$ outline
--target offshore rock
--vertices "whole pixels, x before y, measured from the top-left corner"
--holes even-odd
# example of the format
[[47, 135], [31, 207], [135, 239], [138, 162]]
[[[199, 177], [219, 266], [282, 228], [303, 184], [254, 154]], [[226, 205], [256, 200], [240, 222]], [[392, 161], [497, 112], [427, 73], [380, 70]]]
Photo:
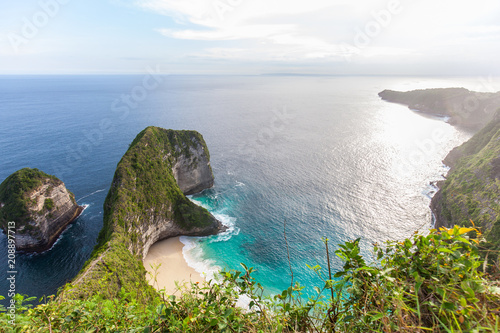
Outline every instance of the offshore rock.
[[10, 175], [0, 186], [0, 224], [5, 233], [9, 234], [8, 226], [15, 225], [15, 235], [10, 228], [10, 234], [15, 236], [16, 250], [28, 252], [42, 252], [50, 248], [69, 224], [79, 216], [83, 209], [76, 202], [73, 194], [67, 190], [62, 181], [37, 169], [24, 168]]

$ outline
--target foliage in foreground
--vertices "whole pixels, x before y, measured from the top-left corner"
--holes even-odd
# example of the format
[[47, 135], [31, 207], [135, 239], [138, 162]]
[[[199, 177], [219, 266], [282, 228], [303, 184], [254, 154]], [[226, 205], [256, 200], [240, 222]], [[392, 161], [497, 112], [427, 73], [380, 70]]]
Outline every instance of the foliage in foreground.
[[[297, 283], [278, 295], [264, 298], [262, 286], [251, 277], [252, 269], [243, 265], [244, 271], [222, 272], [218, 284], [191, 284], [179, 298], [172, 296], [159, 296], [148, 304], [141, 303], [123, 290], [116, 299], [104, 299], [98, 294], [87, 300], [67, 300], [51, 299], [44, 304], [30, 309], [23, 305], [23, 297], [18, 295], [17, 327], [10, 326], [7, 312], [0, 315], [0, 330], [22, 332], [310, 332], [500, 332], [500, 289], [495, 277], [483, 272], [483, 264], [478, 253], [478, 239], [469, 239], [467, 232], [479, 233], [476, 229], [455, 227], [438, 232], [432, 229], [429, 235], [416, 235], [401, 242], [388, 242], [382, 247], [375, 245], [374, 252], [378, 260], [376, 264], [368, 264], [360, 254], [359, 240], [344, 243], [335, 253], [345, 262], [343, 268], [333, 276], [328, 272], [324, 274], [319, 266], [312, 267], [324, 280], [324, 285], [316, 289], [317, 295], [305, 299], [302, 286]], [[238, 300], [246, 305], [237, 306]]]

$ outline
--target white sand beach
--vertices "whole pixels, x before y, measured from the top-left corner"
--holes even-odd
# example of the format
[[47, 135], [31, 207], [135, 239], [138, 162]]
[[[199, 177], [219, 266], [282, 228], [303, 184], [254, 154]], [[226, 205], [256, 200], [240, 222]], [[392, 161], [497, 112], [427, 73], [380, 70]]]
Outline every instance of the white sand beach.
[[[190, 281], [195, 282], [204, 282], [204, 278], [192, 268], [188, 266], [183, 256], [182, 251], [184, 244], [176, 237], [156, 242], [150, 249], [146, 257], [143, 261], [144, 266], [149, 273], [147, 277], [149, 283], [158, 290], [165, 289], [167, 294], [180, 295], [180, 293], [175, 286], [175, 280], [182, 284]], [[160, 264], [156, 272], [156, 282], [154, 278], [155, 268]]]

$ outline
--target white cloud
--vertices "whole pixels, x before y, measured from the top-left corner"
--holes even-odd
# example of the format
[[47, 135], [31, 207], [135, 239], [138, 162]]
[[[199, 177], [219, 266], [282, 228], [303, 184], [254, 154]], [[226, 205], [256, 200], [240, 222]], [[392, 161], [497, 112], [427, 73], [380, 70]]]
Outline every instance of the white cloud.
[[294, 25], [245, 25], [243, 26], [236, 26], [229, 29], [192, 30], [181, 30], [159, 29], [159, 32], [166, 36], [179, 39], [198, 40], [209, 40], [213, 41], [220, 40], [255, 39], [266, 38], [272, 38], [273, 36], [295, 30]]
[[[449, 56], [456, 56], [457, 51], [451, 49], [461, 42], [469, 43], [482, 38], [496, 38], [500, 33], [500, 26], [481, 22], [500, 10], [498, 0], [457, 1], [453, 0], [421, 0], [417, 2], [408, 0], [310, 0], [306, 1], [274, 0], [137, 0], [137, 5], [172, 17], [181, 25], [174, 28], [159, 28], [158, 31], [167, 37], [193, 41], [239, 41], [234, 47], [213, 47], [196, 51], [195, 56], [199, 57], [241, 60], [256, 59], [262, 60], [305, 61], [329, 59], [335, 61], [347, 59], [422, 56], [425, 52], [437, 45], [444, 51], [449, 44]], [[368, 43], [360, 45], [359, 33], [368, 35]], [[389, 22], [381, 22], [379, 16], [389, 12]], [[390, 12], [395, 5], [399, 10]]]

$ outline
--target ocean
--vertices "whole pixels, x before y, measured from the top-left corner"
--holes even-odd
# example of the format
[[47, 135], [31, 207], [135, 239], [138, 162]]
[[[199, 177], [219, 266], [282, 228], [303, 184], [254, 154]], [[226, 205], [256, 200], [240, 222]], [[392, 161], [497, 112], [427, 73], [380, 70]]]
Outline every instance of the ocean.
[[[59, 177], [74, 194], [79, 204], [88, 206], [78, 220], [71, 224], [52, 248], [41, 254], [16, 254], [16, 292], [37, 297], [53, 294], [76, 275], [90, 255], [102, 226], [103, 204], [117, 164], [136, 135], [147, 126], [197, 130], [204, 136], [210, 151], [216, 186], [190, 198], [208, 209], [230, 229], [224, 234], [202, 238], [182, 237], [185, 258], [190, 266], [210, 277], [219, 269], [241, 269], [240, 262], [255, 269], [254, 277], [272, 294], [290, 286], [290, 264], [296, 281], [306, 286], [321, 285], [317, 276], [306, 265], [326, 267], [326, 255], [322, 238], [328, 238], [332, 253], [345, 241], [361, 238], [362, 253], [371, 261], [372, 243], [404, 239], [417, 231], [425, 233], [432, 225], [432, 216], [429, 206], [431, 196], [436, 190], [432, 183], [443, 178], [447, 170], [441, 161], [451, 149], [470, 138], [471, 134], [452, 127], [441, 118], [424, 116], [403, 106], [382, 101], [377, 94], [384, 89], [407, 90], [424, 88], [461, 86], [474, 90], [482, 90], [479, 78], [287, 76], [153, 76], [147, 74], [128, 76], [0, 76], [0, 182], [22, 167], [37, 168]], [[6, 295], [8, 290], [7, 240], [3, 233], [0, 237], [0, 295]], [[332, 254], [332, 267], [336, 271], [343, 264]]]

